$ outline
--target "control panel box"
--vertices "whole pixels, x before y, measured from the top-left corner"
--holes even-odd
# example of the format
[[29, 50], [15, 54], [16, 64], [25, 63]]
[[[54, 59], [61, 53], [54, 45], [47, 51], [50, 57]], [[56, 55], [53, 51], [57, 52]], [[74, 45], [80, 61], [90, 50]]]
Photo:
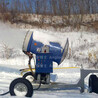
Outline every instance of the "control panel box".
[[53, 72], [53, 68], [52, 59], [51, 60], [52, 54], [50, 53], [39, 53], [37, 54], [36, 55], [36, 63], [35, 70], [36, 68], [36, 73], [52, 73]]

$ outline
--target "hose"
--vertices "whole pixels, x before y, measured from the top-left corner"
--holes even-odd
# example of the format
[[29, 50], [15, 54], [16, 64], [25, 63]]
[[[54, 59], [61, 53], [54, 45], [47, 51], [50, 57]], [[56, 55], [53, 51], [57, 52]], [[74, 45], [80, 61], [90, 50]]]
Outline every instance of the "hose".
[[6, 92], [2, 94], [0, 94], [0, 96], [3, 96], [8, 94], [9, 92], [10, 91]]
[[[3, 96], [9, 94], [11, 92], [7, 91], [9, 92], [6, 92], [2, 94], [0, 94], [0, 96]], [[32, 90], [37, 90], [41, 87], [41, 83], [40, 81], [38, 88]]]
[[32, 90], [37, 90], [41, 87], [41, 83], [40, 81], [38, 88]]
[[[38, 87], [38, 88], [32, 90], [38, 90], [41, 86], [41, 80]], [[33, 55], [34, 65], [35, 67], [36, 64], [36, 62]]]

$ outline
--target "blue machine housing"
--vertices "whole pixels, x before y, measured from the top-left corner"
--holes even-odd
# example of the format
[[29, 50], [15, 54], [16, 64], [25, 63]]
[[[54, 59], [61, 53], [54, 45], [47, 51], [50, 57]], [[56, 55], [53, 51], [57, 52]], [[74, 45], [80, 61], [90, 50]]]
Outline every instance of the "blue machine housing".
[[[59, 43], [56, 43], [50, 42], [50, 45], [46, 45], [49, 47], [49, 53], [52, 53], [52, 58], [51, 56], [52, 61], [59, 63], [57, 64], [59, 65], [62, 57], [63, 55], [63, 51], [62, 53], [63, 48], [61, 47]], [[29, 41], [27, 48], [27, 52], [31, 52], [35, 54], [39, 53], [38, 52], [37, 49], [42, 47], [45, 45], [43, 43], [33, 40], [33, 32], [32, 34]], [[36, 43], [38, 45], [33, 45]]]
[[36, 73], [52, 73], [53, 71], [53, 65], [51, 57], [53, 55], [50, 53], [37, 53], [36, 56], [36, 63], [35, 70], [36, 68]]
[[[64, 49], [63, 49], [59, 43], [54, 42], [50, 42], [50, 45], [46, 45], [49, 47], [49, 53], [51, 53], [52, 54], [51, 59], [52, 63], [53, 61], [57, 63], [58, 65], [62, 63], [66, 56], [68, 49], [69, 44], [68, 39], [67, 39]], [[25, 38], [23, 45], [23, 51], [30, 52], [32, 52], [34, 54], [38, 54], [38, 52], [39, 54], [38, 49], [41, 49], [44, 45], [44, 44], [40, 42], [33, 39], [33, 32], [28, 32]]]

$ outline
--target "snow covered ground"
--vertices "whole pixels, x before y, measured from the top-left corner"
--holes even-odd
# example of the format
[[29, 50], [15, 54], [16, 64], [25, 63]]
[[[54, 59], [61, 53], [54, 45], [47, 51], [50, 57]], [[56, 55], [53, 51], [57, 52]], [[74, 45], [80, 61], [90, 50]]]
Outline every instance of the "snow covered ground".
[[[81, 64], [82, 64], [84, 68], [93, 67], [88, 65], [91, 64], [91, 65], [95, 64], [97, 62], [98, 56], [98, 35], [97, 33], [81, 32], [67, 32], [63, 33], [54, 31], [55, 32], [51, 31], [38, 29], [33, 29], [30, 31], [34, 31], [34, 38], [37, 40], [41, 41], [45, 44], [48, 44], [50, 40], [51, 41], [55, 41], [58, 42], [64, 47], [67, 38], [69, 39], [70, 49], [69, 47], [69, 52], [68, 56], [61, 65], [58, 66], [55, 62], [54, 65], [54, 67], [70, 67], [79, 66], [80, 68]], [[0, 23], [0, 93], [3, 93], [9, 90], [9, 85], [13, 79], [18, 78], [16, 77], [21, 77], [20, 74], [19, 69], [23, 68], [27, 68], [28, 60], [27, 56], [25, 56], [22, 52], [22, 46], [25, 35], [27, 31], [28, 30], [21, 30], [8, 25], [9, 24]], [[53, 91], [49, 90], [43, 91], [35, 91], [34, 94], [33, 98], [41, 98], [45, 97], [50, 98], [60, 98], [58, 97], [67, 98], [84, 98], [82, 97], [89, 98], [97, 98], [98, 96], [98, 95], [94, 93], [90, 94], [87, 91], [88, 76], [85, 80], [85, 93], [81, 94], [78, 89], [66, 90], [61, 90]], [[80, 69], [78, 68], [74, 69], [66, 69], [54, 70], [54, 72], [52, 76], [51, 74], [52, 81], [54, 75], [58, 76], [56, 78], [56, 82], [62, 82], [71, 83], [76, 82], [79, 78], [80, 74]], [[8, 60], [5, 56], [5, 49], [4, 45], [6, 45], [8, 48], [13, 49], [12, 54]], [[8, 95], [1, 97], [4, 98], [9, 98], [11, 97], [8, 93]], [[33, 60], [32, 63], [33, 65]], [[15, 51], [15, 55], [14, 53]], [[19, 98], [18, 96], [17, 98]]]
[[[49, 98], [53, 97], [51, 98], [61, 98], [59, 97], [64, 98], [84, 98], [82, 97], [89, 98], [97, 98], [98, 96], [97, 94], [93, 93], [91, 94], [87, 92], [87, 89], [85, 89], [85, 93], [80, 93], [79, 89], [65, 90], [54, 90], [56, 91], [51, 90], [47, 89], [49, 90], [35, 91], [33, 97], [34, 98], [41, 98], [45, 97]], [[8, 91], [10, 82], [14, 79], [18, 77], [20, 77], [19, 72], [17, 69], [4, 67], [2, 67], [4, 68], [0, 67], [1, 71], [0, 69], [0, 93], [2, 93]], [[58, 78], [57, 76], [57, 81], [65, 82], [67, 83], [71, 83], [76, 82], [79, 78], [79, 69], [63, 69], [60, 73], [60, 70], [58, 74], [58, 71], [55, 71], [54, 74], [57, 74]], [[8, 95], [1, 97], [2, 98], [11, 98], [11, 97], [8, 93]], [[14, 97], [17, 98], [21, 98], [21, 97]], [[85, 84], [87, 81], [86, 79]], [[22, 98], [25, 98], [23, 96]], [[12, 98], [14, 98], [13, 96]]]

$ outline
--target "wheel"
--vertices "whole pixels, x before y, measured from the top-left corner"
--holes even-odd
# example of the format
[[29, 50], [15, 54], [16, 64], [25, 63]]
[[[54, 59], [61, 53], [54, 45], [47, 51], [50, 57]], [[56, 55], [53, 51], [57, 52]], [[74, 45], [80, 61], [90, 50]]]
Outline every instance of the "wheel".
[[24, 78], [30, 81], [31, 83], [34, 82], [34, 74], [33, 76], [32, 72], [27, 72], [29, 73], [25, 73], [23, 76], [23, 78]]
[[18, 78], [14, 80], [13, 80], [10, 85], [9, 90], [11, 96], [22, 96], [31, 97], [33, 94], [33, 87], [29, 81], [23, 78]]
[[[95, 75], [91, 75], [89, 78], [89, 93], [95, 92], [96, 90], [96, 79], [98, 82], [97, 76]], [[97, 85], [98, 85], [98, 84], [97, 83]]]
[[40, 84], [39, 83], [36, 78], [36, 76], [31, 73], [33, 72], [28, 72], [24, 74], [23, 77], [23, 78], [28, 80], [32, 85], [33, 83], [33, 90], [34, 90], [38, 89]]

